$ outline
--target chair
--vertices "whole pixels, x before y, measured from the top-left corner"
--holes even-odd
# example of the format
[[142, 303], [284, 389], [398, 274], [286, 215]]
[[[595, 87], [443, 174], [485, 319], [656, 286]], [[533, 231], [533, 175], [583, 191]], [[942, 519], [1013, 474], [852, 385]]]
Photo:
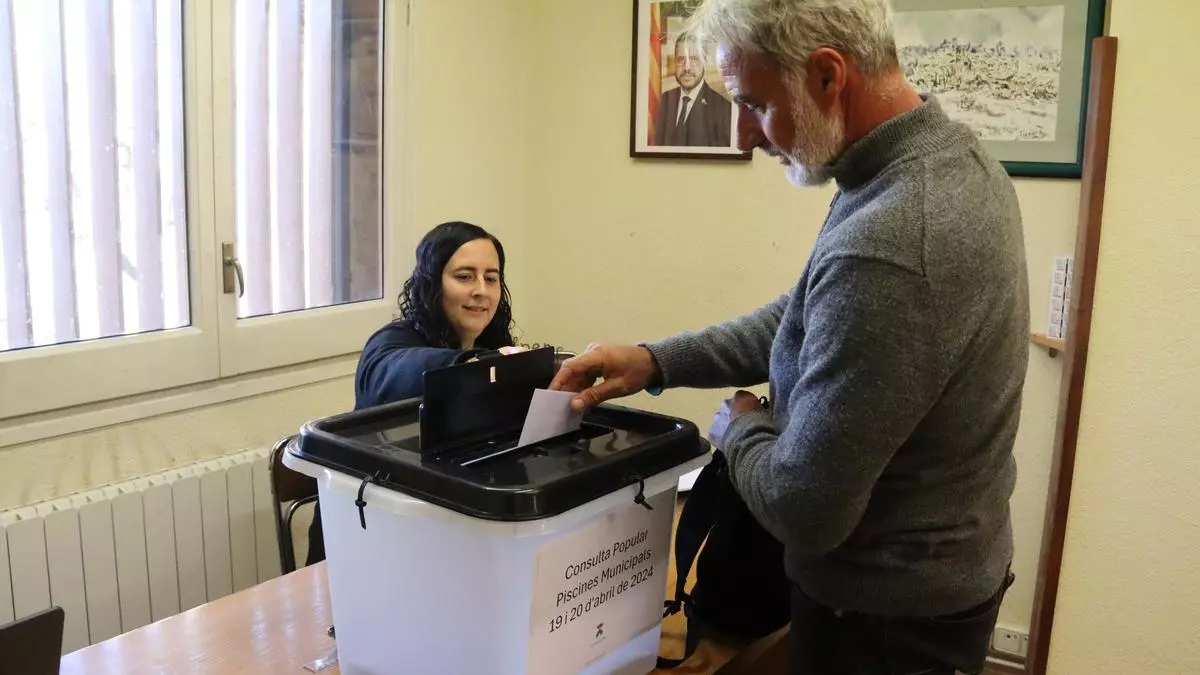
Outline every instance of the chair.
[[[297, 570], [292, 534], [292, 522], [297, 511], [302, 506], [316, 501], [318, 489], [316, 479], [295, 471], [284, 465], [282, 459], [287, 447], [296, 437], [288, 436], [281, 439], [273, 446], [270, 457], [269, 472], [282, 575]], [[283, 503], [291, 502], [284, 514]]]

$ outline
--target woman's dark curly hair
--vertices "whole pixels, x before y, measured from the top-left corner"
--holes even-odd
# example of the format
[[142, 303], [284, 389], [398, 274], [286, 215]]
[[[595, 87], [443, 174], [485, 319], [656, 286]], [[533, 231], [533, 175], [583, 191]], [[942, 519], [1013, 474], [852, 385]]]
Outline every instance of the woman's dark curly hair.
[[500, 241], [481, 227], [470, 223], [455, 221], [440, 224], [424, 236], [416, 249], [416, 266], [399, 296], [400, 322], [417, 331], [433, 346], [458, 349], [462, 346], [459, 338], [443, 311], [442, 277], [444, 268], [456, 251], [464, 244], [480, 239], [489, 239], [497, 250], [500, 266], [501, 297], [494, 317], [476, 341], [476, 348], [494, 349], [515, 345], [511, 330], [513, 325], [510, 295], [505, 280], [505, 253]]

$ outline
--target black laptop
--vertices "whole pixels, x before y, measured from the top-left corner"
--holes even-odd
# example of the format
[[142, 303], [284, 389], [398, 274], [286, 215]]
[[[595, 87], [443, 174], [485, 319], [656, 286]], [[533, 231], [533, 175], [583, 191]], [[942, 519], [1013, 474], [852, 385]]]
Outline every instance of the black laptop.
[[61, 607], [53, 607], [0, 627], [0, 675], [58, 675], [62, 649], [65, 615]]

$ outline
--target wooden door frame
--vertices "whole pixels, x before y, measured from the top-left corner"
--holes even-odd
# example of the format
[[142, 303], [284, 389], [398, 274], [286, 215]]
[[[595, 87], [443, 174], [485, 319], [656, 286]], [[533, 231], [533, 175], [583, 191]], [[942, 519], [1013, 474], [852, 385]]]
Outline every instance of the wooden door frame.
[[1071, 492], [1078, 442], [1086, 366], [1089, 348], [1100, 237], [1107, 177], [1117, 52], [1117, 38], [1103, 35], [1093, 41], [1079, 217], [1075, 249], [1074, 281], [1070, 303], [1068, 330], [1064, 356], [1064, 380], [1061, 387], [1048, 497], [1035, 593], [1026, 670], [1031, 675], [1046, 675], [1054, 616], [1061, 573]]

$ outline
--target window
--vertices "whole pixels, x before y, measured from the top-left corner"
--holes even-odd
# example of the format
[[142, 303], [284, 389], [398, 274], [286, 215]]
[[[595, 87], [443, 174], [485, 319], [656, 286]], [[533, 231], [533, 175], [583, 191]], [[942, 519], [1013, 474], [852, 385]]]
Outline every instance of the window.
[[0, 198], [0, 260], [0, 351], [187, 326], [190, 321], [184, 175], [181, 18], [179, 2], [87, 2], [64, 12], [58, 2], [9, 1], [0, 4]]
[[[385, 275], [386, 250], [397, 245], [394, 199], [383, 199], [382, 180], [399, 183], [399, 170], [384, 171], [382, 84], [397, 88], [399, 68], [383, 68], [385, 50], [394, 65], [401, 48], [392, 43], [383, 50], [382, 7], [399, 8], [390, 21], [393, 26], [404, 25], [401, 3], [365, 0], [224, 0], [215, 2], [213, 38], [217, 232], [223, 254], [228, 251], [245, 286], [230, 274], [219, 307], [221, 374], [231, 375], [357, 351], [368, 335], [393, 316], [398, 286], [388, 284], [400, 274]], [[399, 105], [387, 108], [388, 124], [398, 119]], [[399, 124], [388, 146], [400, 147]]]
[[[384, 202], [383, 179], [397, 185], [402, 173], [383, 153], [384, 88], [401, 89], [404, 17], [384, 17], [385, 0], [0, 0], [0, 384], [0, 419], [357, 352], [368, 334], [391, 317], [398, 288], [387, 276], [403, 194]], [[387, 110], [389, 127], [401, 118], [397, 107]], [[400, 123], [388, 139], [398, 146]]]
[[241, 318], [382, 298], [379, 128], [381, 124], [379, 97], [378, 3], [272, 2], [241, 0], [236, 9], [235, 81], [236, 137], [236, 247], [247, 288], [237, 304]]

